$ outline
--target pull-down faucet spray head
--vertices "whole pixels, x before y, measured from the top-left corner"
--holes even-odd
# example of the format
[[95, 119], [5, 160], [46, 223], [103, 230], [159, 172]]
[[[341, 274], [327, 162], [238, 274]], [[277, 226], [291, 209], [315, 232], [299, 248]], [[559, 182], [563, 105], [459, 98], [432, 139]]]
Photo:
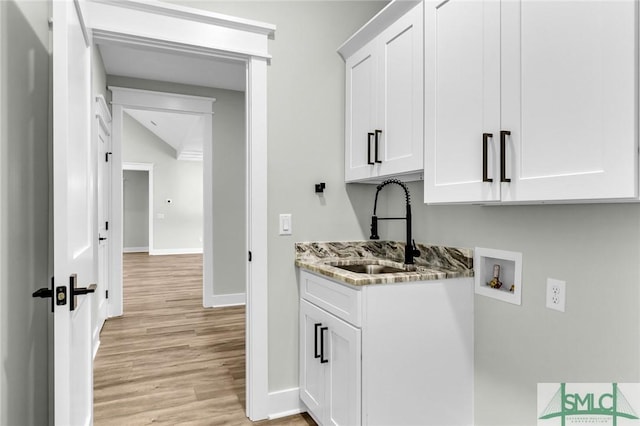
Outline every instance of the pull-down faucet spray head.
[[378, 234], [378, 219], [376, 215], [374, 214], [371, 218], [371, 232], [370, 239], [373, 240], [379, 240], [380, 238]]
[[[405, 264], [413, 264], [414, 262], [413, 258], [420, 255], [420, 253], [416, 248], [411, 235], [411, 221], [412, 223], [410, 200], [410, 194], [407, 186], [401, 181], [397, 179], [388, 179], [378, 185], [375, 197], [373, 213], [371, 220], [371, 234], [370, 239], [375, 240], [380, 239], [378, 232], [378, 220], [385, 220], [402, 219], [406, 221], [406, 235], [405, 258]], [[406, 201], [406, 214], [404, 218], [378, 218], [376, 214], [378, 197], [380, 190], [390, 184], [396, 184], [402, 187], [405, 193]]]

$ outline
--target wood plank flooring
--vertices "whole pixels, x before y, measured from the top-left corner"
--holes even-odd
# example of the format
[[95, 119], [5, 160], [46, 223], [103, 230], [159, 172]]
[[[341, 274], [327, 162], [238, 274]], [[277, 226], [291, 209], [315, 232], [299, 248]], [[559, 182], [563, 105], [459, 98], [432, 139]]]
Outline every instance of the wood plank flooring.
[[[145, 253], [124, 254], [123, 276], [124, 280], [124, 316], [107, 320], [101, 333], [101, 345], [94, 364], [94, 425], [146, 425], [151, 423], [202, 425], [252, 425], [245, 415], [245, 307], [206, 309], [202, 307], [202, 255], [149, 256]], [[307, 414], [275, 420], [254, 423], [261, 425], [316, 425]]]

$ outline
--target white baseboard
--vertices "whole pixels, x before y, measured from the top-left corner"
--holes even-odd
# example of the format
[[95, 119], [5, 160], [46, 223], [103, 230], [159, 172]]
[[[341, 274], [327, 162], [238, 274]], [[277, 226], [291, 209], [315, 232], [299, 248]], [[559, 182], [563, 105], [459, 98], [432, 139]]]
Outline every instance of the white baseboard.
[[150, 248], [146, 247], [126, 247], [122, 249], [124, 253], [131, 253], [148, 252]]
[[150, 255], [169, 255], [190, 254], [203, 254], [203, 248], [178, 248], [176, 249], [154, 249], [149, 252]]
[[246, 304], [246, 293], [237, 293], [235, 294], [229, 294], [213, 295], [211, 298], [211, 306], [214, 307], [237, 306]]
[[306, 409], [301, 401], [299, 397], [299, 387], [269, 393], [268, 397], [269, 419], [275, 419], [306, 412]]

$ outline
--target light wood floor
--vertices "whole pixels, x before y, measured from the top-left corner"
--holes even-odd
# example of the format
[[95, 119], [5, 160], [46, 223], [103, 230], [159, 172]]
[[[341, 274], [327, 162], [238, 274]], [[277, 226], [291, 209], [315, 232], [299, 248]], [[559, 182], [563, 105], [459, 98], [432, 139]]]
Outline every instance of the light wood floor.
[[[101, 345], [94, 364], [94, 425], [144, 425], [152, 423], [206, 425], [252, 425], [245, 415], [245, 307], [202, 309], [202, 255], [148, 256], [145, 252], [124, 255], [124, 316], [107, 320], [101, 334]], [[309, 417], [305, 414], [277, 420], [255, 423], [262, 425], [315, 425]]]

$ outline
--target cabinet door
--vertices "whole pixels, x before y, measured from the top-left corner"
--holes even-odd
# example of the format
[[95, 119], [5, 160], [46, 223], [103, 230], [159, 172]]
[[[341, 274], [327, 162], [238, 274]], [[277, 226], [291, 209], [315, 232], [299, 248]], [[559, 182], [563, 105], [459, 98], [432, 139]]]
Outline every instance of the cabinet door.
[[636, 58], [638, 41], [636, 31], [637, 1], [623, 0], [619, 1], [507, 1], [502, 3], [502, 129], [512, 132], [507, 139], [507, 176], [513, 180], [510, 184], [503, 184], [502, 197], [505, 201], [614, 199], [637, 196], [637, 138], [636, 131], [638, 86]]
[[[498, 136], [500, 113], [500, 3], [492, 1], [451, 0], [447, 2], [429, 1], [425, 2], [425, 161], [424, 187], [426, 203], [496, 201], [500, 200], [499, 165], [496, 159], [499, 153]], [[487, 138], [487, 176], [492, 182], [483, 182], [483, 133], [494, 134]]]
[[325, 331], [325, 345], [323, 349], [327, 361], [326, 365], [327, 371], [327, 390], [326, 423], [330, 425], [361, 425], [361, 330], [352, 326], [341, 320], [327, 314], [328, 330]]
[[345, 181], [355, 181], [370, 178], [377, 175], [377, 167], [368, 163], [375, 163], [373, 141], [369, 134], [374, 132], [375, 128], [374, 118], [376, 101], [375, 85], [377, 60], [375, 53], [375, 43], [372, 41], [346, 60], [346, 91], [345, 154]]
[[322, 310], [307, 302], [301, 299], [300, 306], [300, 354], [299, 358], [300, 368], [300, 397], [307, 407], [312, 415], [317, 419], [323, 419], [323, 409], [325, 401], [325, 379], [324, 366], [316, 356], [319, 352], [320, 338], [320, 327], [327, 325], [322, 325], [324, 316]]
[[418, 171], [423, 169], [423, 19], [423, 10], [421, 2], [384, 31], [378, 38], [380, 57], [378, 64], [379, 80], [377, 84], [378, 96], [376, 128], [382, 131], [379, 142], [380, 156], [379, 174], [383, 176]]

